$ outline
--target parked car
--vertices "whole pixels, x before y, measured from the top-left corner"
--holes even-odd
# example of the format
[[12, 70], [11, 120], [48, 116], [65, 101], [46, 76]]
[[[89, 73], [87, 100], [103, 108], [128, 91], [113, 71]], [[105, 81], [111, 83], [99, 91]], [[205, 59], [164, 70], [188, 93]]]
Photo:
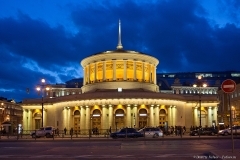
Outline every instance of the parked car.
[[205, 128], [202, 128], [195, 130], [190, 131], [190, 135], [193, 136], [198, 136], [199, 134], [202, 135], [214, 135], [218, 134], [218, 132], [217, 128], [209, 127]]
[[134, 138], [143, 137], [143, 134], [137, 131], [136, 129], [132, 128], [124, 128], [116, 132], [114, 132], [110, 134], [110, 137], [115, 138], [123, 138], [127, 137]]
[[145, 138], [146, 137], [150, 137], [155, 138], [162, 137], [163, 135], [163, 131], [159, 128], [150, 127], [146, 127], [144, 128], [139, 130], [139, 132], [143, 134]]
[[[220, 135], [227, 136], [225, 135], [230, 135], [231, 133], [231, 128], [226, 128], [228, 129], [219, 130], [218, 134]], [[234, 126], [232, 127], [233, 129], [233, 134], [240, 134], [240, 126]]]
[[32, 137], [33, 138], [43, 137], [50, 138], [54, 136], [55, 128], [50, 126], [51, 127], [42, 127], [39, 129], [31, 132], [30, 134]]

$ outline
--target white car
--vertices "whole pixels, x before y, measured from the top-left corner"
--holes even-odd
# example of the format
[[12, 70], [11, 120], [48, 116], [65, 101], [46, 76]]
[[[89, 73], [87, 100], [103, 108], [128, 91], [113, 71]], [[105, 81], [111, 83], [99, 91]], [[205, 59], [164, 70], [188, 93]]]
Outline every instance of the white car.
[[146, 127], [144, 128], [139, 130], [139, 132], [141, 132], [144, 136], [145, 137], [155, 138], [162, 137], [163, 136], [163, 132], [160, 128], [150, 127]]
[[[231, 128], [226, 128], [228, 129], [219, 130], [218, 134], [221, 135], [230, 135], [231, 133]], [[240, 126], [234, 126], [232, 127], [233, 129], [233, 134], [240, 134]]]
[[50, 138], [54, 136], [55, 128], [50, 126], [51, 127], [43, 127], [37, 130], [32, 131], [30, 134], [31, 137], [32, 135], [32, 138], [43, 137]]

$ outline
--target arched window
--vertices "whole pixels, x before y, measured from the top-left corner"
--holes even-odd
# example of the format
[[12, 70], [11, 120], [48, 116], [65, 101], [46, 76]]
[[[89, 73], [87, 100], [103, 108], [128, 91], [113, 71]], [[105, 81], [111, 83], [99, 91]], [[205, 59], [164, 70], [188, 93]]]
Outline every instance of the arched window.
[[121, 109], [117, 109], [115, 113], [116, 116], [119, 117], [125, 116], [124, 115], [124, 111]]
[[100, 110], [96, 109], [93, 111], [93, 117], [100, 117], [101, 115], [101, 114]]
[[147, 116], [147, 110], [145, 109], [140, 109], [139, 112], [139, 116]]
[[79, 115], [80, 115], [80, 111], [78, 110], [77, 109], [74, 113], [74, 116]]

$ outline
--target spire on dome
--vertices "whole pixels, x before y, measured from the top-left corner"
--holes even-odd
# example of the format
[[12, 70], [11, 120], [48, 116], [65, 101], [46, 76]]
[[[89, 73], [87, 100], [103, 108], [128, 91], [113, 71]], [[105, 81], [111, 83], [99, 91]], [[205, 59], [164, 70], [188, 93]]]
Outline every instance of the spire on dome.
[[123, 49], [123, 47], [121, 41], [121, 21], [119, 19], [119, 29], [118, 42], [117, 49]]

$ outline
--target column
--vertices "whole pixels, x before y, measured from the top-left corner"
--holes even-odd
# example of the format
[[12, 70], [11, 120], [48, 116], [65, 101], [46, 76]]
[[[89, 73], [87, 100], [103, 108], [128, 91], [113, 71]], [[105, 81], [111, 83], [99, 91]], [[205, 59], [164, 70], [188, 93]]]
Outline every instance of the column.
[[150, 123], [149, 121], [150, 125], [150, 126], [154, 126], [154, 122], [153, 111], [153, 106], [151, 104], [150, 109]]
[[84, 107], [82, 106], [81, 105], [81, 110], [80, 115], [81, 113], [80, 122], [80, 129], [84, 129], [82, 130], [86, 129], [86, 124], [85, 126], [86, 122], [86, 111]]
[[106, 79], [106, 62], [104, 60], [103, 65], [103, 81], [107, 80]]
[[134, 76], [134, 82], [136, 79], [136, 62], [135, 60], [133, 64]]
[[116, 60], [113, 60], [113, 81], [116, 81]]
[[30, 108], [28, 111], [28, 122], [29, 120], [28, 124], [29, 124], [28, 128], [31, 130], [35, 129], [33, 125], [32, 112], [32, 111]]
[[96, 82], [97, 78], [97, 62], [95, 62], [94, 65], [94, 72], [95, 70], [94, 75], [94, 82]]
[[145, 82], [145, 64], [146, 63], [142, 62], [142, 82]]
[[71, 128], [72, 127], [70, 123], [71, 115], [71, 110], [72, 109], [68, 108], [67, 113], [67, 126], [70, 130]]
[[148, 72], [149, 76], [149, 83], [153, 82], [152, 81], [151, 72], [152, 74], [152, 65], [150, 64], [148, 64], [149, 68]]
[[25, 109], [23, 109], [23, 122], [22, 126], [24, 130], [30, 130], [26, 127], [28, 127], [27, 124], [27, 119], [28, 121], [27, 116], [27, 110]]
[[88, 71], [87, 82], [89, 85], [90, 81], [90, 65], [87, 65]]
[[131, 110], [130, 106], [127, 106], [127, 121], [126, 125], [127, 127], [131, 127]]
[[136, 128], [140, 127], [138, 125], [138, 119], [137, 106], [134, 106], [133, 111], [134, 120], [133, 118], [134, 122], [133, 123], [133, 128], [135, 125]]
[[108, 126], [106, 126], [107, 124], [107, 118], [106, 120], [107, 115], [105, 114], [107, 114], [106, 110], [106, 106], [102, 106], [102, 118], [101, 125], [101, 129], [108, 129]]
[[86, 67], [84, 65], [83, 72], [84, 74], [83, 77], [84, 75], [83, 80], [83, 85], [87, 84], [86, 83]]
[[124, 60], [124, 81], [128, 80], [127, 79], [127, 62], [128, 61]]
[[173, 119], [172, 123], [174, 127], [176, 124], [176, 117], [177, 119], [176, 115], [177, 117], [176, 112], [176, 106], [173, 106], [172, 109], [172, 121]]
[[212, 126], [212, 107], [208, 107], [208, 125], [207, 123], [208, 127], [210, 127]]
[[43, 127], [47, 126], [47, 111], [44, 107], [43, 112]]
[[109, 106], [109, 128], [111, 126], [112, 129], [113, 127], [113, 107], [111, 106]]
[[158, 69], [154, 66], [153, 72], [154, 84], [157, 84], [157, 79], [156, 76], [157, 78], [156, 73], [156, 69]]
[[172, 121], [172, 106], [169, 106], [168, 109], [168, 126], [173, 126]]
[[199, 126], [198, 123], [199, 125], [198, 120], [198, 107], [195, 107], [194, 110], [194, 126]]
[[91, 126], [90, 121], [90, 111], [89, 106], [86, 106], [86, 129], [90, 129], [90, 124]]
[[154, 126], [159, 126], [159, 106], [157, 106], [159, 105], [155, 106], [155, 110], [154, 113], [155, 111], [155, 116], [154, 121], [154, 123], [155, 121]]
[[62, 114], [62, 122], [61, 126], [62, 124], [62, 128], [63, 130], [66, 126], [65, 121], [66, 123], [65, 114], [65, 107], [63, 107]]
[[218, 109], [216, 105], [213, 109], [213, 120], [215, 120], [217, 126], [218, 123], [217, 118], [217, 109]]

